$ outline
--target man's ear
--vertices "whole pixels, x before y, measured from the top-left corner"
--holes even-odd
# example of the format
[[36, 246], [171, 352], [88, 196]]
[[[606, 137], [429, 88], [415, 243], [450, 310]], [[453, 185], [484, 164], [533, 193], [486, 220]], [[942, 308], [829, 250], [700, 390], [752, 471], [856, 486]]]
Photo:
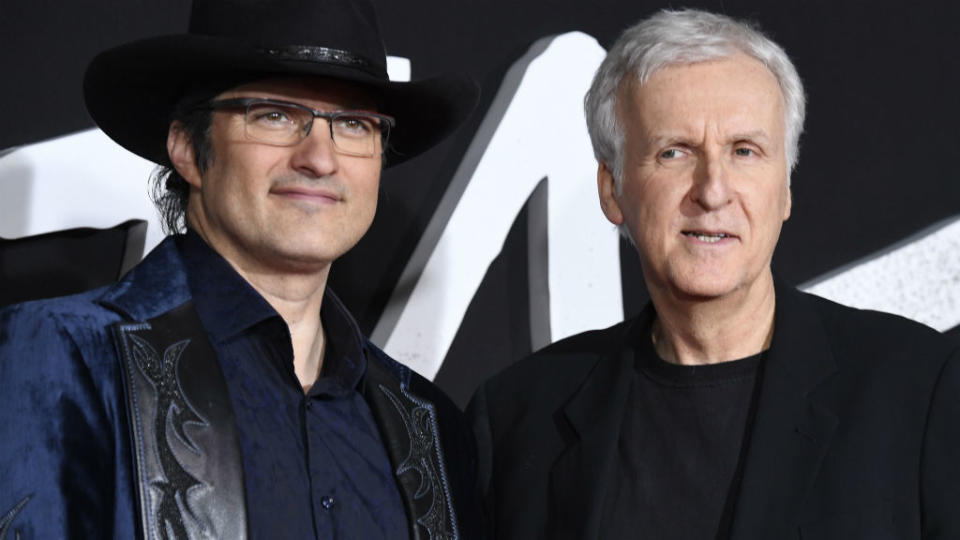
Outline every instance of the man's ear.
[[194, 149], [189, 137], [181, 123], [175, 121], [170, 124], [166, 145], [169, 157], [174, 168], [192, 187], [200, 189], [201, 185], [201, 175], [196, 163], [195, 154]]
[[786, 200], [785, 209], [783, 217], [783, 222], [790, 218], [792, 206], [792, 191], [788, 184], [786, 188], [787, 192], [786, 193]]
[[623, 222], [623, 214], [616, 199], [616, 185], [613, 173], [603, 162], [598, 165], [597, 178], [599, 197], [602, 210], [608, 220], [615, 225], [620, 226]]

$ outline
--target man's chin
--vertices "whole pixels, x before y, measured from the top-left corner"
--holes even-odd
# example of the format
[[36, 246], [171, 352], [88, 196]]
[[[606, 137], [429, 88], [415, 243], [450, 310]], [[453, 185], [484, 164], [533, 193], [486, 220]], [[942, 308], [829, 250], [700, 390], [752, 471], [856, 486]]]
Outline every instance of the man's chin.
[[741, 287], [739, 281], [727, 275], [716, 275], [707, 274], [680, 278], [672, 281], [671, 288], [674, 292], [674, 296], [683, 301], [696, 302], [706, 302], [723, 299], [736, 293]]
[[329, 246], [297, 245], [286, 245], [271, 246], [261, 252], [261, 264], [270, 267], [275, 271], [294, 274], [312, 274], [324, 271], [338, 258], [343, 254], [340, 250], [331, 250]]
[[[741, 272], [724, 272], [700, 273], [691, 275], [677, 276], [670, 281], [670, 288], [674, 297], [683, 301], [696, 302], [708, 302], [734, 298], [746, 294], [757, 293], [766, 286], [763, 272], [756, 275], [745, 275]], [[768, 282], [772, 288], [772, 278]]]

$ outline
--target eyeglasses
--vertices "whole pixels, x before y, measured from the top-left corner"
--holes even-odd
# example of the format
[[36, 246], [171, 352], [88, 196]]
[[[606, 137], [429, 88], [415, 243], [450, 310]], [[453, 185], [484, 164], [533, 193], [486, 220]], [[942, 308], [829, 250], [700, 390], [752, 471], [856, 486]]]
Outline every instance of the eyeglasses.
[[309, 135], [315, 118], [327, 119], [334, 148], [341, 154], [360, 157], [371, 157], [378, 153], [377, 138], [381, 141], [380, 151], [387, 146], [390, 129], [395, 125], [394, 117], [363, 111], [341, 111], [323, 112], [298, 104], [279, 100], [250, 98], [236, 98], [211, 101], [204, 107], [212, 109], [245, 109], [245, 135], [251, 140], [274, 146], [294, 146]]

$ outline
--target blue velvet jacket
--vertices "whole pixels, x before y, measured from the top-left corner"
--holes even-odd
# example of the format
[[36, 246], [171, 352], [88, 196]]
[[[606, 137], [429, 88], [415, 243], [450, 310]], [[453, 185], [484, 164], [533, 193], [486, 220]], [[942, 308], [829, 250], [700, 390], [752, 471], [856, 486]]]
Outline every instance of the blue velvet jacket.
[[[118, 284], [69, 297], [21, 304], [0, 311], [0, 538], [245, 538], [246, 514], [239, 447], [224, 380], [192, 304], [183, 264], [173, 239], [167, 239]], [[476, 538], [480, 529], [479, 503], [475, 492], [475, 450], [473, 438], [458, 409], [436, 387], [367, 342], [368, 368], [361, 386], [392, 462], [413, 538]], [[189, 439], [166, 416], [195, 415]], [[192, 504], [158, 494], [179, 483]], [[179, 426], [192, 423], [180, 417]]]

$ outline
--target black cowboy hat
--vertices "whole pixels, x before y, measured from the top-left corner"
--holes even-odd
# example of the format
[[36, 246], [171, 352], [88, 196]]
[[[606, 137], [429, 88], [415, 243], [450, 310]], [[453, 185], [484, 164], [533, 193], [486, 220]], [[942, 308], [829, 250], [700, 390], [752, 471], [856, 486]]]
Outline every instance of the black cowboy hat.
[[204, 100], [241, 83], [268, 77], [318, 76], [351, 82], [368, 89], [377, 97], [380, 112], [395, 117], [397, 123], [391, 134], [386, 164], [396, 164], [425, 151], [459, 125], [474, 108], [479, 90], [468, 77], [449, 75], [412, 82], [390, 82], [386, 69], [386, 56], [374, 10], [367, 0], [194, 0], [188, 33], [153, 37], [118, 46], [98, 54], [88, 66], [84, 80], [85, 101], [90, 114], [102, 130], [124, 148], [159, 164], [170, 165], [165, 143], [173, 109], [183, 105], [183, 99]]

